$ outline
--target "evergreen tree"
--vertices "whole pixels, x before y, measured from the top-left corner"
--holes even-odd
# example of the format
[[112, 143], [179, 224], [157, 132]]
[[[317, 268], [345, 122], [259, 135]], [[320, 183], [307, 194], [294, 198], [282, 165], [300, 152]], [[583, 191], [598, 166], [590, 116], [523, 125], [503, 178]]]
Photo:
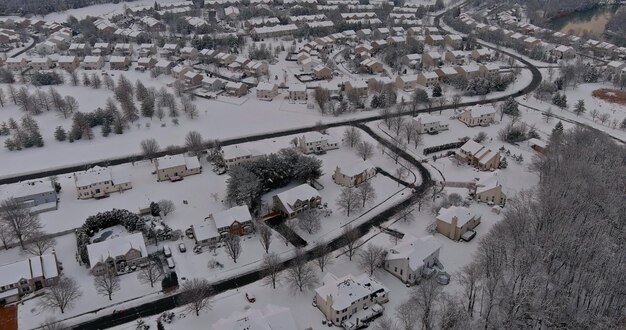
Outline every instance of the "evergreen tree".
[[583, 99], [579, 99], [574, 107], [574, 113], [578, 116], [586, 111], [585, 103]]
[[5, 146], [8, 150], [12, 151], [16, 149], [16, 144], [14, 140], [10, 138], [7, 138], [5, 141]]
[[16, 121], [11, 117], [8, 121], [8, 125], [10, 129], [17, 129], [18, 127], [18, 125]]
[[[151, 118], [154, 116], [154, 107], [155, 105], [154, 98], [148, 96], [143, 99], [143, 100], [141, 104], [141, 112], [142, 116], [146, 117]], [[136, 94], [139, 95], [139, 93]]]
[[437, 84], [433, 87], [432, 96], [435, 97], [441, 97], [442, 95], [442, 87], [438, 84]]
[[65, 131], [62, 126], [57, 126], [54, 133], [54, 136], [57, 141], [65, 141], [67, 136], [66, 132]]
[[122, 121], [120, 116], [118, 116], [114, 119], [113, 126], [113, 132], [116, 134], [123, 134], [124, 126], [123, 121]]
[[517, 117], [520, 115], [517, 101], [511, 97], [510, 97], [502, 104], [501, 111], [502, 115], [506, 114], [513, 117]]
[[105, 119], [102, 125], [101, 129], [101, 133], [103, 137], [107, 137], [111, 132], [112, 130], [110, 121], [107, 119]]
[[620, 128], [625, 129], [626, 129], [626, 118], [623, 118], [625, 119], [621, 122], [620, 127]]
[[2, 124], [0, 124], [0, 136], [3, 136], [10, 135], [10, 130], [6, 122], [2, 122]]

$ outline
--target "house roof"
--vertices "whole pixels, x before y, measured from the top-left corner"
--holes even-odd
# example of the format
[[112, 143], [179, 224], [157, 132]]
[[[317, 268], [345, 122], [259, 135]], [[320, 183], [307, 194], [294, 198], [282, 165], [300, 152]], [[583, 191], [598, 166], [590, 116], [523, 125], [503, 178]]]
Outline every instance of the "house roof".
[[215, 224], [213, 221], [207, 221], [206, 219], [201, 223], [195, 223], [191, 226], [193, 226], [194, 236], [197, 241], [209, 240], [210, 239], [215, 238], [220, 236]]
[[274, 84], [267, 82], [260, 82], [257, 86], [257, 91], [272, 91], [276, 88], [276, 84]]
[[470, 212], [469, 208], [464, 207], [450, 206], [450, 207], [441, 209], [437, 218], [438, 219], [447, 223], [452, 223], [454, 217], [458, 218], [457, 219], [457, 226], [461, 227], [470, 221], [475, 216]]
[[305, 92], [306, 90], [306, 85], [302, 84], [290, 84], [289, 87], [289, 92]]
[[108, 181], [113, 181], [114, 184], [117, 184], [130, 182], [130, 177], [128, 173], [122, 170], [113, 171], [109, 168], [104, 168], [97, 166], [83, 172], [79, 172], [75, 174], [75, 181], [77, 187], [82, 187], [91, 185], [97, 183]]
[[401, 243], [393, 247], [387, 255], [386, 260], [408, 259], [410, 270], [415, 271], [422, 267], [425, 259], [438, 251], [442, 246], [442, 244], [438, 242], [434, 236], [427, 236], [419, 238], [416, 238], [406, 234]]
[[423, 113], [414, 118], [415, 120], [422, 123], [423, 124], [434, 123], [438, 123], [441, 121], [440, 117], [436, 116], [427, 113]]
[[314, 188], [307, 184], [302, 184], [300, 185], [276, 195], [278, 199], [282, 202], [286, 209], [291, 212], [292, 210], [290, 205], [293, 205], [297, 200], [304, 201], [311, 200], [312, 198], [316, 198], [319, 196], [319, 192]]
[[460, 147], [460, 150], [467, 153], [474, 155], [482, 149], [484, 148], [484, 146], [477, 142], [471, 139], [464, 144]]
[[102, 58], [101, 56], [85, 56], [83, 60], [84, 63], [95, 63], [99, 62]]
[[474, 107], [465, 111], [470, 111], [470, 115], [473, 117], [479, 117], [484, 115], [495, 114], [495, 109], [492, 107]]
[[171, 168], [181, 166], [185, 166], [188, 170], [191, 169], [200, 168], [201, 166], [196, 156], [187, 157], [181, 154], [176, 155], [171, 155], [173, 156], [167, 155], [163, 156], [156, 159], [156, 164], [157, 170]]
[[97, 263], [110, 257], [114, 258], [118, 256], [124, 255], [131, 249], [135, 249], [140, 251], [142, 257], [147, 256], [147, 251], [142, 233], [135, 233], [125, 236], [123, 236], [105, 240], [104, 241], [87, 245], [87, 250], [91, 267], [95, 266]]
[[236, 221], [242, 223], [252, 221], [252, 217], [247, 206], [243, 205], [244, 206], [239, 206], [233, 207], [227, 210], [212, 214], [211, 216], [214, 221], [217, 228], [221, 228], [228, 227]]
[[372, 169], [375, 169], [375, 167], [371, 162], [366, 160], [367, 161], [360, 162], [349, 167], [344, 170], [340, 170], [341, 173], [347, 176], [351, 177]]
[[327, 299], [330, 295], [332, 298], [332, 308], [335, 310], [342, 310], [349, 307], [354, 302], [362, 299], [380, 290], [385, 291], [389, 291], [384, 286], [373, 279], [364, 274], [357, 276], [350, 274], [340, 278], [329, 272], [322, 280], [323, 285], [315, 290], [318, 295], [324, 299]]
[[19, 282], [19, 280], [24, 279], [29, 280], [38, 277], [53, 278], [59, 275], [56, 257], [52, 254], [45, 254], [41, 256], [36, 256], [20, 261], [0, 266], [0, 286], [5, 286]]

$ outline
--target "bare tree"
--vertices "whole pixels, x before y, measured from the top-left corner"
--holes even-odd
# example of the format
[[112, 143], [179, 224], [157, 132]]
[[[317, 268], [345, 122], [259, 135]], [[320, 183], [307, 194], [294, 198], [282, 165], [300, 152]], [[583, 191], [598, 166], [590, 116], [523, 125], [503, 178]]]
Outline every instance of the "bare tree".
[[350, 262], [355, 254], [360, 244], [359, 234], [357, 230], [353, 229], [351, 225], [347, 225], [343, 228], [342, 235], [345, 244], [344, 245], [344, 252], [348, 255]]
[[481, 278], [480, 270], [475, 262], [467, 265], [465, 265], [460, 271], [458, 275], [458, 281], [462, 288], [462, 294], [466, 301], [466, 311], [472, 319], [474, 311], [474, 307], [476, 300], [476, 296], [480, 288], [480, 276]]
[[355, 187], [346, 187], [341, 190], [341, 192], [337, 202], [338, 207], [349, 217], [351, 211], [360, 209], [360, 200], [359, 195]]
[[313, 289], [318, 283], [318, 279], [315, 271], [311, 264], [307, 262], [304, 252], [300, 249], [296, 249], [296, 257], [292, 260], [290, 267], [286, 271], [286, 278], [293, 292], [302, 292], [306, 289]]
[[185, 140], [185, 148], [192, 154], [198, 157], [202, 156], [202, 152], [205, 148], [205, 146], [200, 133], [196, 131], [191, 131], [186, 135]]
[[367, 160], [369, 158], [373, 155], [374, 149], [373, 145], [367, 141], [361, 141], [363, 142], [357, 144], [357, 153], [363, 160]]
[[149, 260], [147, 264], [139, 269], [138, 274], [138, 278], [141, 282], [145, 283], [149, 283], [154, 288], [154, 284], [158, 282], [164, 275], [163, 269], [162, 265], [155, 260]]
[[167, 200], [163, 199], [158, 202], [159, 208], [163, 216], [167, 216], [170, 213], [176, 210], [176, 208], [174, 202], [170, 200]]
[[68, 328], [65, 324], [60, 321], [58, 321], [54, 318], [50, 317], [45, 319], [44, 323], [42, 323], [38, 329], [43, 330], [63, 330]]
[[38, 230], [31, 234], [32, 236], [26, 250], [30, 253], [36, 256], [40, 256], [44, 254], [47, 250], [55, 246], [56, 242], [53, 238]]
[[11, 235], [9, 227], [7, 223], [0, 221], [0, 239], [6, 251], [7, 250], [9, 249], [9, 245], [12, 241], [12, 235]]
[[366, 204], [373, 202], [376, 198], [376, 194], [374, 186], [372, 185], [370, 181], [365, 181], [360, 184], [357, 189], [358, 190], [357, 192], [358, 196], [362, 203], [361, 206], [364, 208]]
[[414, 330], [415, 326], [419, 320], [420, 314], [419, 316], [419, 311], [415, 308], [413, 299], [409, 298], [409, 299], [405, 301], [396, 307], [395, 312], [396, 319], [398, 320], [401, 325], [401, 328], [405, 330]]
[[25, 249], [24, 240], [28, 239], [34, 233], [38, 231], [42, 228], [38, 216], [35, 214], [31, 214], [30, 209], [24, 204], [11, 197], [11, 198], [5, 200], [0, 203], [0, 221], [6, 224], [12, 237], [18, 240], [22, 249]]
[[105, 266], [103, 272], [99, 274], [94, 277], [94, 285], [98, 294], [100, 295], [107, 296], [109, 300], [112, 300], [112, 296], [114, 292], [120, 290], [120, 281], [114, 270], [107, 266]]
[[385, 250], [381, 247], [369, 243], [365, 249], [361, 249], [357, 254], [359, 267], [364, 271], [368, 272], [371, 277], [375, 270], [381, 266], [384, 262], [385, 254]]
[[598, 118], [602, 125], [603, 123], [603, 126], [606, 122], [610, 120], [610, 114], [606, 113], [601, 113]]
[[281, 269], [280, 260], [279, 256], [274, 252], [264, 255], [262, 267], [264, 276], [265, 276], [264, 281], [265, 285], [271, 285], [274, 290], [276, 288], [276, 284], [280, 282], [280, 273]]
[[441, 293], [441, 287], [432, 279], [421, 282], [420, 285], [415, 288], [412, 297], [414, 308], [419, 311], [421, 321], [423, 329], [432, 329], [433, 317], [435, 304]]
[[462, 96], [458, 94], [456, 94], [452, 96], [451, 100], [451, 104], [452, 104], [454, 109], [457, 109], [459, 105], [461, 102]]
[[401, 210], [398, 215], [398, 218], [405, 222], [411, 222], [415, 220], [415, 218], [412, 212], [413, 212], [413, 209], [409, 208], [405, 208]]
[[311, 209], [298, 214], [298, 225], [300, 229], [304, 230], [310, 234], [316, 233], [321, 228], [320, 213], [315, 209]]
[[224, 245], [227, 253], [230, 258], [232, 259], [234, 263], [236, 263], [242, 251], [242, 248], [240, 239], [239, 235], [231, 235], [225, 240], [224, 241]]
[[153, 138], [149, 138], [151, 139], [145, 139], [141, 141], [140, 145], [145, 158], [149, 159], [151, 163], [160, 149], [158, 142]]
[[198, 316], [201, 311], [212, 309], [212, 302], [211, 298], [214, 294], [214, 290], [207, 279], [192, 278], [184, 282], [181, 289], [180, 297], [183, 303], [186, 304], [186, 310], [189, 312], [194, 312]]
[[357, 145], [361, 142], [361, 134], [359, 130], [355, 127], [349, 127], [344, 131], [343, 138], [344, 144], [348, 145], [351, 149]]
[[187, 97], [183, 97], [181, 100], [181, 104], [183, 112], [188, 115], [189, 119], [193, 119], [198, 116], [198, 110], [196, 105], [191, 99]]
[[326, 245], [322, 247], [321, 247], [316, 258], [316, 263], [320, 269], [321, 272], [324, 272], [324, 268], [333, 263], [332, 249], [327, 245]]
[[270, 252], [269, 251], [269, 249], [272, 239], [272, 235], [273, 235], [272, 231], [268, 226], [263, 223], [259, 223], [261, 224], [258, 224], [256, 229], [258, 234], [259, 234], [259, 240], [266, 253]]
[[72, 278], [64, 276], [58, 281], [58, 283], [47, 288], [45, 294], [40, 297], [40, 303], [44, 308], [53, 310], [58, 308], [63, 314], [67, 309], [71, 309], [78, 298], [82, 296], [78, 283]]
[[4, 89], [0, 88], [0, 106], [3, 107], [4, 107], [4, 105], [6, 101], [6, 95], [4, 91]]
[[401, 330], [401, 327], [399, 326], [397, 321], [392, 319], [392, 318], [385, 316], [381, 316], [375, 323], [371, 325], [372, 330]]

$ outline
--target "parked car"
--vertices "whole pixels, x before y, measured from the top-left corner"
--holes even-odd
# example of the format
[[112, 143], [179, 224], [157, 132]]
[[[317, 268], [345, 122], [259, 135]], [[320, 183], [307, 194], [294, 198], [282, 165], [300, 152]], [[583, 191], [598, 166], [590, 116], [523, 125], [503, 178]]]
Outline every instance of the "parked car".
[[202, 253], [202, 246], [200, 245], [195, 245], [193, 249], [194, 253], [198, 254]]
[[175, 268], [175, 264], [173, 259], [172, 257], [168, 257], [166, 260], [167, 264], [169, 269], [173, 269]]
[[185, 253], [187, 251], [186, 248], [185, 244], [184, 243], [180, 243], [179, 245], [178, 243], [178, 248], [181, 253]]
[[256, 299], [254, 295], [252, 294], [250, 294], [246, 292], [245, 296], [248, 301], [248, 302], [253, 303], [257, 300]]
[[168, 258], [172, 256], [171, 251], [168, 245], [164, 245], [163, 248], [163, 252], [165, 256], [166, 257]]

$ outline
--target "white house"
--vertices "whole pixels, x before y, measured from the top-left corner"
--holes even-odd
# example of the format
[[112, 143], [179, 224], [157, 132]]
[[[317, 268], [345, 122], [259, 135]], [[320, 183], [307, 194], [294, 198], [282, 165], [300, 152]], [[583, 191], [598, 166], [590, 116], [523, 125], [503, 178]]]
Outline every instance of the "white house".
[[401, 243], [391, 248], [386, 256], [385, 261], [384, 268], [403, 282], [412, 284], [420, 281], [422, 277], [431, 274], [432, 268], [439, 265], [439, 255], [442, 244], [438, 242], [434, 236], [428, 236], [417, 238], [405, 234]]
[[467, 110], [463, 111], [458, 119], [469, 127], [479, 126], [487, 126], [495, 120], [495, 109], [492, 107], [474, 107]]
[[59, 264], [55, 253], [36, 256], [23, 260], [12, 263], [6, 264], [0, 266], [0, 306], [18, 301], [23, 295], [32, 293], [39, 290], [57, 283], [60, 275]]
[[327, 320], [339, 327], [345, 321], [350, 320], [353, 315], [376, 304], [382, 304], [389, 301], [389, 290], [378, 282], [364, 274], [357, 276], [350, 274], [343, 277], [339, 277], [329, 272], [322, 280], [322, 286], [315, 290], [315, 301], [319, 310], [323, 313]]
[[468, 240], [472, 238], [472, 230], [481, 223], [481, 217], [473, 214], [468, 208], [464, 207], [450, 206], [450, 207], [441, 209], [438, 216], [436, 218], [436, 230], [443, 235], [453, 240], [458, 240], [461, 238]]
[[241, 164], [247, 162], [253, 161], [263, 156], [264, 154], [255, 149], [245, 147], [237, 145], [231, 145], [229, 146], [225, 146], [221, 148], [221, 153], [224, 164], [227, 170], [233, 167]]
[[376, 175], [376, 168], [371, 162], [367, 161], [362, 162], [358, 163], [351, 166], [346, 169], [342, 169], [338, 166], [337, 166], [333, 175], [332, 176], [334, 182], [339, 185], [346, 186], [358, 186], [359, 184], [368, 180]]
[[93, 275], [97, 275], [103, 273], [108, 267], [113, 270], [118, 274], [126, 272], [126, 267], [137, 266], [144, 262], [148, 255], [144, 239], [142, 233], [135, 233], [126, 236], [122, 236], [87, 245], [87, 251], [89, 259], [90, 270]]
[[271, 101], [275, 97], [278, 95], [278, 86], [275, 84], [267, 82], [260, 82], [257, 86], [256, 90], [257, 98], [257, 99]]
[[298, 138], [298, 147], [303, 154], [317, 153], [321, 153], [329, 150], [338, 149], [339, 145], [338, 141], [330, 135], [323, 134], [314, 130], [313, 132], [308, 132], [299, 137]]
[[233, 235], [237, 235], [241, 236], [252, 232], [253, 228], [252, 217], [247, 206], [243, 205], [244, 206], [236, 206], [224, 211], [223, 211], [209, 215], [209, 219], [213, 220], [216, 228], [221, 237], [228, 237]]
[[158, 181], [175, 180], [187, 176], [201, 173], [202, 167], [199, 162], [198, 157], [194, 156], [187, 157], [182, 154], [172, 156], [168, 155], [154, 159], [156, 171]]
[[322, 199], [317, 190], [308, 184], [303, 184], [273, 196], [272, 198], [274, 210], [280, 212], [289, 218], [293, 218], [303, 211], [316, 207], [320, 204]]
[[450, 129], [448, 123], [441, 123], [440, 117], [435, 116], [425, 113], [423, 113], [413, 118], [416, 124], [416, 129], [419, 134], [428, 133], [432, 134], [433, 133], [442, 131]]
[[100, 198], [106, 197], [113, 192], [121, 192], [132, 188], [132, 184], [130, 180], [130, 175], [126, 172], [120, 169], [114, 171], [109, 168], [104, 168], [96, 166], [83, 172], [78, 172], [74, 174], [75, 183], [79, 199]]

